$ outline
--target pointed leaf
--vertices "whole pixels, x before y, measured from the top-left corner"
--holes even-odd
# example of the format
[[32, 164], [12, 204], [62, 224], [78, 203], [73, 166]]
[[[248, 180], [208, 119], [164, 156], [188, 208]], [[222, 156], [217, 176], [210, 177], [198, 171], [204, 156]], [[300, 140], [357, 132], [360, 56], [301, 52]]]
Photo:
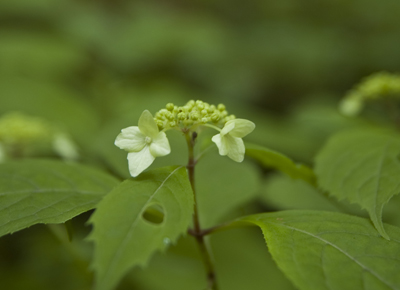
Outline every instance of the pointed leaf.
[[17, 231], [38, 223], [62, 223], [84, 212], [94, 208], [105, 194], [118, 184], [118, 180], [101, 171], [77, 164], [67, 164], [61, 161], [39, 160], [25, 160], [23, 161], [16, 161], [0, 164], [0, 236]]
[[382, 213], [383, 207], [394, 195], [399, 193], [400, 189], [400, 164], [398, 156], [400, 152], [400, 138], [394, 134], [377, 131], [348, 131], [334, 135], [320, 152], [316, 159], [316, 172], [321, 187], [340, 200], [346, 199], [353, 203], [357, 203], [363, 208], [367, 210], [376, 228], [383, 237], [389, 238], [382, 225]]
[[[175, 242], [179, 235], [185, 233], [191, 222], [193, 210], [193, 195], [187, 175], [186, 168], [182, 167], [167, 167], [146, 172], [135, 179], [128, 179], [106, 196], [98, 206], [91, 219], [94, 226], [90, 239], [95, 242], [95, 249], [93, 265], [96, 272], [96, 289], [101, 290], [112, 289], [130, 268], [136, 265], [145, 265], [155, 251], [165, 249], [170, 242]], [[146, 210], [157, 205], [164, 213], [158, 223], [149, 220], [145, 215]]]
[[279, 212], [254, 215], [243, 219], [261, 227], [269, 250], [279, 267], [300, 290], [316, 289], [321, 290], [359, 290], [372, 289], [377, 290], [400, 289], [400, 277], [398, 273], [400, 266], [400, 228], [389, 225], [385, 225], [386, 230], [392, 238], [390, 241], [383, 239], [376, 231], [371, 223], [366, 219], [334, 212], [308, 211], [285, 211]]
[[264, 166], [268, 168], [273, 168], [278, 170], [288, 175], [294, 179], [302, 179], [315, 186], [315, 176], [312, 170], [308, 167], [302, 164], [298, 164], [294, 163], [291, 159], [280, 153], [260, 146], [246, 143], [246, 155], [255, 159], [259, 162]]

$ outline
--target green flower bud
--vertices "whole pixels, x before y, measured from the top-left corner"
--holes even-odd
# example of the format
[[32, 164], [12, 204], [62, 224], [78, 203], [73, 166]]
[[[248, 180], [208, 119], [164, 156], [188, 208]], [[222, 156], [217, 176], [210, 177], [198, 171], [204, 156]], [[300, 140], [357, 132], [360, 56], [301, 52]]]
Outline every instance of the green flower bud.
[[218, 109], [221, 113], [222, 112], [226, 109], [225, 105], [221, 103], [221, 104], [218, 105]]
[[166, 105], [166, 109], [169, 111], [173, 111], [175, 106], [174, 105], [173, 103], [169, 103]]
[[160, 120], [155, 120], [157, 125], [159, 129], [159, 130], [163, 130], [164, 128], [164, 122]]
[[211, 116], [211, 120], [216, 123], [221, 120], [221, 117], [219, 113], [215, 113]]
[[177, 116], [179, 120], [185, 120], [187, 118], [187, 114], [183, 112], [179, 112]]
[[194, 121], [197, 121], [199, 118], [200, 117], [198, 113], [196, 112], [191, 112], [190, 115], [190, 119]]
[[166, 118], [171, 121], [175, 118], [174, 114], [170, 113], [172, 112], [167, 112], [165, 115]]

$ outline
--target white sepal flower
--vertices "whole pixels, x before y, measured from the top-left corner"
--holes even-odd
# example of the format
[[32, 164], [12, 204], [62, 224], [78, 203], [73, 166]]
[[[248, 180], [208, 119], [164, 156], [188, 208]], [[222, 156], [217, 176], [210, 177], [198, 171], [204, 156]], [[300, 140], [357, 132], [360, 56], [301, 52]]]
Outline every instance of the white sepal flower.
[[131, 176], [136, 177], [142, 172], [150, 166], [156, 157], [164, 156], [170, 153], [171, 149], [165, 133], [159, 131], [158, 127], [151, 114], [148, 110], [145, 110], [139, 118], [138, 126], [133, 126], [122, 129], [120, 134], [116, 137], [115, 144], [116, 146], [129, 152], [127, 157]]
[[252, 122], [244, 119], [235, 119], [227, 122], [224, 127], [219, 134], [212, 137], [212, 141], [216, 144], [219, 150], [219, 155], [226, 155], [233, 160], [237, 162], [242, 162], [244, 158], [245, 151], [245, 147], [242, 138], [253, 131], [256, 125]]

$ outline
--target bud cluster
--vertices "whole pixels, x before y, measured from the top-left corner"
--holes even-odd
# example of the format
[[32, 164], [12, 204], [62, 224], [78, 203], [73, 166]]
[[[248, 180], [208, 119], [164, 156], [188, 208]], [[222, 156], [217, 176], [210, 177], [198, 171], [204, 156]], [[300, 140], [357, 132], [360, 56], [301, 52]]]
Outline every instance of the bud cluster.
[[67, 134], [61, 131], [46, 120], [39, 117], [28, 116], [19, 112], [10, 112], [0, 117], [0, 162], [9, 157], [34, 156], [37, 154], [51, 154], [53, 151], [65, 159], [72, 160], [79, 158], [76, 146]]
[[365, 78], [362, 82], [358, 84], [346, 94], [345, 98], [341, 102], [339, 108], [342, 113], [348, 116], [353, 116], [359, 113], [362, 109], [364, 105], [364, 101], [369, 100], [375, 100], [388, 97], [400, 97], [400, 74], [394, 74], [386, 72], [380, 72], [371, 75]]
[[48, 139], [48, 137], [51, 133], [51, 126], [41, 119], [36, 117], [32, 117], [24, 115], [18, 112], [12, 112], [5, 115], [0, 118], [0, 142], [7, 144], [28, 144], [42, 141]]
[[397, 95], [400, 96], [400, 74], [394, 74], [386, 72], [379, 72], [365, 78], [361, 83], [357, 85], [353, 93], [359, 94], [365, 99], [377, 99], [381, 97], [389, 96], [393, 96]]
[[195, 101], [191, 99], [186, 105], [178, 107], [171, 103], [167, 103], [166, 107], [157, 112], [154, 119], [160, 130], [167, 129], [177, 128], [181, 129], [190, 127], [196, 125], [203, 125], [209, 123], [215, 126], [222, 128], [227, 121], [235, 119], [235, 115], [229, 115], [224, 105], [222, 104], [215, 106], [199, 100]]

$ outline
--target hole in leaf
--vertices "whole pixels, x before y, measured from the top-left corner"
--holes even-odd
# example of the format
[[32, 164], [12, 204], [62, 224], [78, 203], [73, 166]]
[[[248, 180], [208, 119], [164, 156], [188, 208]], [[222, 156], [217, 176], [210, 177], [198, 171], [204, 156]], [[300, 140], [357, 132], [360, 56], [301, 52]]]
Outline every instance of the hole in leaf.
[[161, 205], [157, 204], [153, 204], [149, 206], [148, 206], [142, 215], [143, 219], [151, 223], [156, 224], [160, 224], [163, 222], [165, 214], [164, 213], [164, 209]]

